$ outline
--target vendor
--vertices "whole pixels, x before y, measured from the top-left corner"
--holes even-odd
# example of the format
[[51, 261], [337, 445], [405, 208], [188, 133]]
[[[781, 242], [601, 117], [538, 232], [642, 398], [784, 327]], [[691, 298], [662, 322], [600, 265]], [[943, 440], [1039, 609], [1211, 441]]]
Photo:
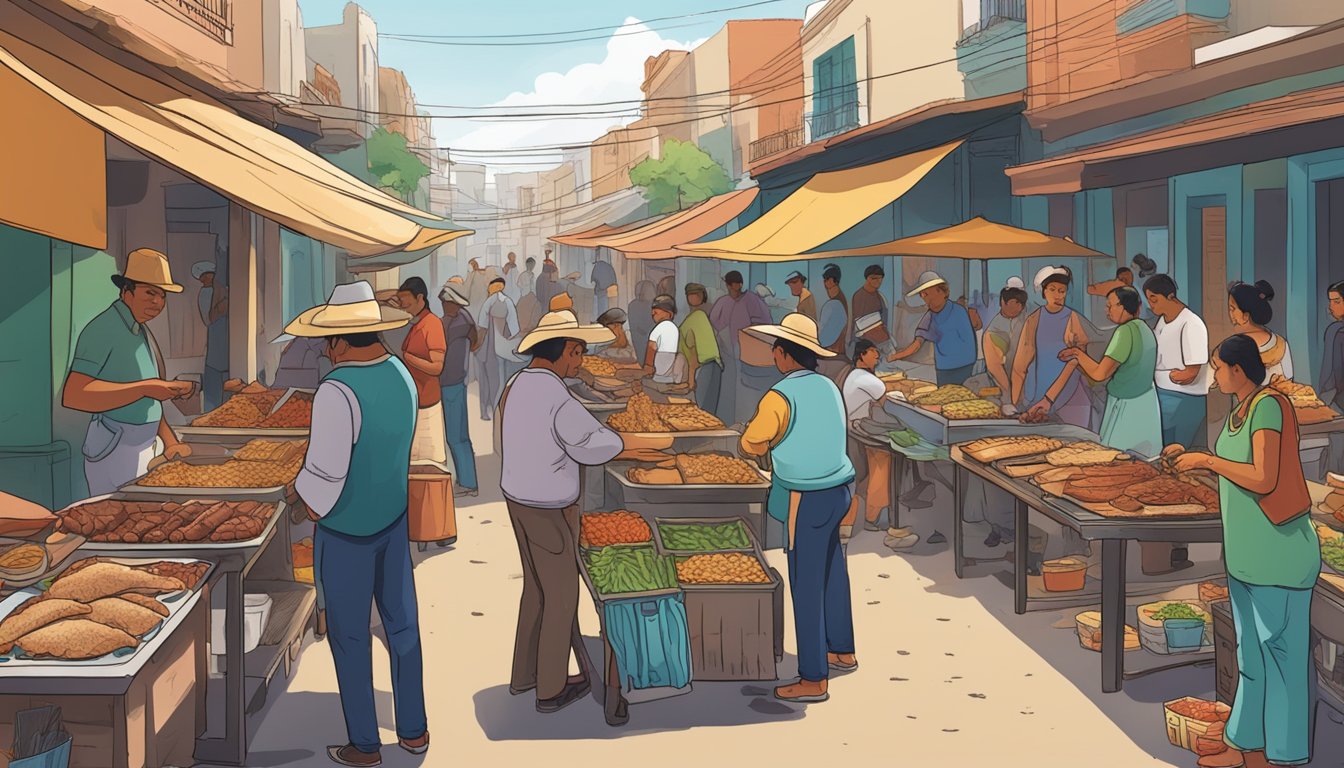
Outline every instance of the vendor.
[[654, 383], [663, 384], [672, 384], [679, 383], [676, 367], [680, 341], [680, 331], [673, 321], [677, 311], [675, 301], [671, 296], [661, 295], [654, 298], [651, 316], [654, 324], [644, 356], [644, 371], [651, 376]]
[[161, 356], [146, 324], [162, 312], [168, 292], [181, 293], [184, 287], [173, 281], [166, 255], [144, 247], [129, 253], [124, 273], [111, 277], [119, 292], [118, 298], [83, 329], [77, 341], [71, 367], [65, 382], [62, 400], [64, 407], [93, 414], [83, 446], [85, 476], [91, 497], [112, 492], [147, 472], [150, 459], [154, 456], [156, 439], [161, 440], [168, 460], [191, 455], [190, 446], [180, 442], [164, 418], [162, 401], [190, 396], [194, 388], [192, 382], [164, 380]]
[[1300, 765], [1311, 758], [1310, 727], [1313, 709], [1311, 643], [1312, 596], [1321, 568], [1320, 543], [1310, 515], [1310, 499], [1297, 448], [1299, 430], [1289, 399], [1261, 385], [1268, 379], [1258, 343], [1247, 335], [1233, 335], [1218, 346], [1211, 363], [1217, 388], [1233, 397], [1234, 409], [1216, 441], [1215, 453], [1184, 452], [1181, 445], [1166, 449], [1178, 471], [1208, 470], [1218, 475], [1225, 559], [1236, 639], [1239, 674], [1233, 706], [1223, 737], [1231, 750], [1199, 759], [1199, 766], [1231, 768], [1245, 764], [1242, 752], [1261, 752], [1271, 765]]
[[216, 267], [213, 262], [201, 261], [192, 266], [192, 276], [202, 285], [198, 295], [198, 308], [201, 319], [207, 329], [202, 380], [202, 406], [205, 411], [213, 410], [223, 403], [224, 385], [228, 369], [228, 298], [226, 289], [216, 290]]
[[1323, 358], [1318, 389], [1320, 399], [1339, 411], [1344, 413], [1344, 282], [1337, 282], [1330, 285], [1327, 294], [1327, 308], [1331, 321], [1326, 330], [1324, 338]]
[[[847, 422], [851, 431], [847, 441], [847, 453], [856, 473], [856, 492], [852, 498], [848, 511], [840, 526], [840, 535], [843, 543], [850, 538], [857, 516], [859, 497], [863, 498], [865, 510], [864, 529], [871, 532], [881, 531], [879, 520], [882, 512], [889, 504], [889, 482], [891, 466], [891, 454], [888, 449], [863, 444], [851, 435], [858, 423], [867, 419], [875, 407], [880, 408], [886, 394], [886, 386], [875, 374], [881, 353], [871, 341], [860, 339], [855, 342], [853, 354], [854, 368], [846, 376], [841, 387]], [[902, 548], [912, 546], [919, 539], [907, 530], [895, 538], [902, 539]]]
[[828, 349], [836, 353], [836, 357], [822, 362], [819, 371], [838, 382], [843, 381], [842, 376], [848, 366], [848, 332], [850, 323], [848, 303], [840, 287], [842, 272], [837, 264], [827, 264], [823, 271], [823, 285], [826, 291], [827, 298], [820, 308], [819, 327], [819, 338]]
[[685, 288], [686, 301], [691, 310], [679, 326], [679, 351], [687, 365], [687, 379], [694, 388], [697, 406], [708, 413], [716, 413], [718, 409], [724, 368], [714, 330], [704, 308], [707, 303], [708, 295], [704, 286], [697, 283], [688, 283]]
[[[1073, 275], [1064, 267], [1045, 267], [1036, 274], [1034, 285], [1045, 301], [1045, 306], [1031, 313], [1023, 326], [1020, 342], [1013, 361], [1011, 403], [1022, 409], [1039, 403], [1067, 366], [1059, 355], [1067, 347], [1085, 348], [1089, 341], [1078, 314], [1065, 304]], [[1065, 423], [1089, 429], [1092, 421], [1091, 399], [1081, 374], [1075, 368], [1067, 378], [1065, 386], [1055, 397], [1050, 410]]]
[[628, 317], [625, 310], [618, 308], [611, 308], [602, 313], [596, 320], [596, 324], [606, 328], [611, 331], [615, 339], [611, 344], [607, 345], [597, 352], [597, 356], [607, 359], [619, 364], [634, 364], [638, 362], [636, 353], [626, 333], [625, 326]]
[[819, 359], [835, 355], [819, 343], [816, 322], [800, 313], [787, 315], [780, 325], [752, 325], [741, 335], [743, 362], [763, 364], [767, 350], [783, 378], [764, 395], [739, 444], [744, 454], [757, 457], [769, 454], [773, 466], [771, 491], [767, 505], [770, 517], [784, 524], [790, 586], [796, 630], [799, 682], [775, 688], [775, 697], [788, 702], [805, 703], [827, 701], [829, 673], [857, 670], [849, 577], [838, 529], [850, 506], [854, 469], [846, 453], [846, 416], [843, 398], [833, 381], [816, 372]]
[[977, 357], [976, 333], [982, 326], [977, 312], [951, 300], [947, 282], [935, 272], [929, 271], [921, 275], [920, 282], [906, 297], [919, 296], [928, 308], [916, 331], [916, 337], [910, 345], [891, 354], [887, 359], [894, 362], [905, 359], [916, 353], [927, 342], [934, 345], [936, 376], [936, 383], [940, 386], [952, 384], [962, 385], [973, 374]]
[[1026, 309], [1028, 297], [1020, 277], [1011, 277], [999, 293], [999, 311], [985, 329], [983, 336], [983, 354], [986, 371], [971, 378], [966, 385], [974, 391], [988, 387], [998, 388], [1003, 402], [1003, 413], [1008, 416], [1016, 414], [1016, 408], [1009, 400], [1012, 391], [1011, 372], [1027, 318]]

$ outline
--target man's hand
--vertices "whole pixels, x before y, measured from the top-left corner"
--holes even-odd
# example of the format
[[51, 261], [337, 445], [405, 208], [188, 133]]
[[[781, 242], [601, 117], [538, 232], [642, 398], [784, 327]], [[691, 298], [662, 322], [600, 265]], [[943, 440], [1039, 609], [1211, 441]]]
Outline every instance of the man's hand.
[[192, 455], [192, 449], [190, 445], [186, 443], [179, 442], [166, 446], [163, 455], [165, 459], [170, 461], [176, 459], [188, 457]]
[[1181, 385], [1187, 385], [1193, 383], [1198, 375], [1198, 367], [1192, 371], [1188, 371], [1184, 369], [1170, 371], [1169, 378], [1174, 384]]
[[143, 381], [140, 385], [142, 396], [161, 401], [169, 400], [187, 396], [191, 394], [194, 385], [190, 382], [184, 381], [171, 381], [160, 379], [151, 379]]
[[1062, 361], [1066, 362], [1077, 359], [1082, 354], [1082, 350], [1076, 347], [1067, 347], [1059, 353], [1058, 358]]

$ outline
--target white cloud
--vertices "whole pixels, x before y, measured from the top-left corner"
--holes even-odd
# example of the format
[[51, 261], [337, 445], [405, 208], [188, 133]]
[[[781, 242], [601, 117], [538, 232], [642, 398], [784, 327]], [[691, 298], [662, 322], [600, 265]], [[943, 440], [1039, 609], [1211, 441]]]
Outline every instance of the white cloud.
[[[527, 108], [550, 104], [581, 104], [641, 99], [645, 60], [666, 50], [691, 50], [704, 41], [683, 42], [666, 39], [637, 19], [628, 16], [621, 29], [608, 40], [605, 59], [599, 63], [582, 63], [565, 72], [547, 72], [536, 77], [533, 90], [525, 93], [516, 92], [492, 104], [510, 112], [582, 112], [582, 108], [557, 109]], [[496, 151], [516, 148], [589, 143], [611, 128], [637, 119], [637, 109], [631, 109], [628, 116], [605, 119], [556, 117], [552, 119], [502, 122], [470, 121], [474, 129], [450, 143], [453, 148]], [[492, 155], [488, 158], [497, 162], [529, 162], [539, 159], [534, 155]], [[456, 155], [458, 162], [477, 162], [473, 154]], [[559, 159], [557, 155], [537, 167], [552, 167]], [[621, 109], [624, 104], [594, 109]], [[500, 168], [501, 172], [523, 168]]]

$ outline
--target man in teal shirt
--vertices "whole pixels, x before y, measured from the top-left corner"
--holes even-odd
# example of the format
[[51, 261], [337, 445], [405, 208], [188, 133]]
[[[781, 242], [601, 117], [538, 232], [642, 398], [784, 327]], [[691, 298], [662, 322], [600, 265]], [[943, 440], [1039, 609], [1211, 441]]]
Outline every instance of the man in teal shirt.
[[117, 299], [84, 328], [77, 341], [62, 400], [64, 407], [93, 414], [82, 449], [86, 479], [91, 497], [113, 492], [146, 472], [158, 438], [163, 443], [165, 456], [171, 459], [191, 454], [189, 447], [179, 441], [163, 417], [162, 401], [191, 395], [192, 383], [163, 380], [160, 356], [146, 325], [163, 311], [167, 292], [180, 293], [184, 288], [172, 280], [167, 257], [150, 249], [139, 249], [129, 254], [125, 271], [111, 278], [120, 291]]

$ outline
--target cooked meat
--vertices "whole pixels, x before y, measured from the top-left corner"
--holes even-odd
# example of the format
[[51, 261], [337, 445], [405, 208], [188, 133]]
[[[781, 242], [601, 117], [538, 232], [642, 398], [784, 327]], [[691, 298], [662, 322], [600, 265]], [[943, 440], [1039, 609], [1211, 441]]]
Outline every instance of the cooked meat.
[[83, 618], [59, 620], [20, 637], [15, 644], [32, 656], [76, 660], [97, 658], [123, 648], [136, 648], [140, 641], [122, 630]]
[[44, 626], [63, 619], [90, 613], [90, 608], [76, 601], [60, 599], [33, 599], [24, 604], [23, 608], [7, 617], [0, 625], [0, 653], [7, 653], [17, 639]]
[[133, 592], [156, 595], [178, 591], [184, 589], [184, 584], [179, 579], [159, 577], [145, 571], [110, 562], [100, 562], [71, 573], [64, 574], [53, 583], [47, 593], [47, 597], [71, 599], [85, 603], [126, 592]]
[[1219, 497], [1217, 493], [1203, 484], [1185, 481], [1169, 476], [1163, 476], [1129, 487], [1125, 493], [1146, 506], [1155, 506], [1197, 504], [1211, 510], [1219, 510]]

